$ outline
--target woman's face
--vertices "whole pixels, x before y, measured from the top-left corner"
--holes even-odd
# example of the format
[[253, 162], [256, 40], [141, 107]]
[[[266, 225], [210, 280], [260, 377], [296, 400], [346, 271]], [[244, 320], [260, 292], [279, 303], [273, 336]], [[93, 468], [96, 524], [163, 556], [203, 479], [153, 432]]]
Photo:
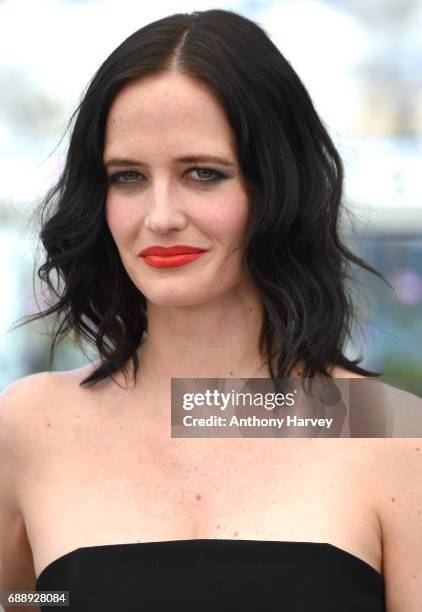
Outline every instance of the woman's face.
[[[160, 305], [193, 305], [208, 302], [243, 287], [250, 282], [242, 265], [245, 235], [249, 217], [249, 205], [236, 155], [235, 137], [218, 102], [204, 86], [177, 72], [172, 72], [131, 83], [119, 92], [114, 100], [107, 119], [103, 160], [107, 171], [109, 184], [106, 202], [106, 219], [129, 277], [150, 302]], [[176, 245], [204, 248], [204, 253], [182, 265], [177, 265], [184, 258], [142, 257], [139, 252], [151, 246], [171, 247]]]

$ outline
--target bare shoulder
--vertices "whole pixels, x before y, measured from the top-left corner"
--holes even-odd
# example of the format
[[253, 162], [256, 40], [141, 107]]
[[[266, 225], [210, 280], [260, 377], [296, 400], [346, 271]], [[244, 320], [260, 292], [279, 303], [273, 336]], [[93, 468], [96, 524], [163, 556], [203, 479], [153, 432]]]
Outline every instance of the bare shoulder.
[[60, 415], [66, 412], [64, 398], [78, 388], [79, 381], [87, 375], [87, 368], [63, 373], [42, 372], [21, 378], [4, 389], [0, 395], [0, 580], [0, 590], [35, 590], [35, 575], [32, 552], [27, 531], [27, 524], [24, 510], [27, 484], [37, 474], [40, 458], [46, 454], [49, 461], [47, 438], [44, 434], [46, 423], [53, 412]]
[[[388, 612], [417, 611], [422, 610], [422, 549], [420, 545], [422, 535], [422, 399], [408, 392], [375, 380], [377, 391], [382, 390], [383, 406], [388, 405], [387, 414], [394, 425], [394, 436], [399, 436], [401, 431], [407, 437], [381, 438], [372, 438], [350, 441], [355, 451], [361, 452], [365, 467], [370, 476], [371, 494], [381, 530], [382, 546], [382, 571], [385, 580], [386, 598], [386, 608]], [[374, 380], [370, 377], [360, 376], [338, 367], [334, 367], [330, 375], [339, 378], [359, 378]]]
[[[422, 510], [422, 438], [357, 438], [348, 440], [347, 448], [349, 465], [353, 465], [360, 478], [366, 483], [368, 493], [379, 527], [382, 556], [382, 573], [385, 581], [386, 609], [390, 612], [419, 612], [422, 608]], [[335, 448], [338, 454], [346, 441], [342, 439]]]
[[[55, 407], [63, 405], [64, 389], [66, 385], [67, 378], [54, 372], [43, 372], [29, 375], [19, 379], [6, 387], [0, 395], [0, 453], [8, 458], [10, 468], [23, 474], [28, 466], [35, 463], [39, 455], [44, 438], [42, 433], [49, 416]], [[14, 473], [15, 481], [19, 482], [18, 473]]]
[[37, 373], [22, 378], [14, 382], [5, 388], [0, 395], [0, 442], [3, 448], [12, 449], [15, 456], [21, 452], [27, 452], [31, 447], [30, 441], [34, 436], [37, 421], [47, 405], [57, 392], [57, 381], [55, 376], [49, 373]]
[[59, 386], [59, 378], [56, 373], [42, 372], [23, 377], [12, 383], [5, 388], [0, 395], [0, 417], [4, 424], [17, 425], [19, 418], [27, 417], [31, 412], [31, 408], [35, 403], [38, 404], [42, 398], [49, 398], [53, 394], [57, 393]]
[[[74, 432], [75, 416], [79, 409], [96, 407], [109, 396], [112, 386], [109, 381], [89, 387], [80, 385], [99, 364], [94, 363], [74, 370], [55, 372], [41, 372], [24, 377], [9, 385], [0, 395], [0, 429], [4, 444], [13, 445], [15, 454], [20, 453], [22, 457], [22, 464], [27, 467], [37, 465], [43, 456], [46, 460], [60, 445], [71, 441], [71, 437]], [[85, 414], [94, 412], [87, 410]]]
[[62, 400], [67, 393], [77, 392], [80, 388], [80, 382], [95, 368], [94, 363], [74, 370], [58, 372], [42, 372], [29, 375], [19, 379], [6, 387], [0, 394], [0, 417], [2, 424], [6, 427], [15, 429], [21, 421], [27, 423], [50, 406]]
[[373, 493], [376, 498], [382, 533], [383, 549], [383, 571], [385, 579], [387, 608], [389, 612], [399, 612], [403, 610], [415, 611], [422, 609], [422, 549], [420, 545], [422, 538], [422, 438], [392, 438], [381, 440], [370, 440], [376, 452], [374, 463], [377, 477], [374, 481]]
[[0, 395], [0, 570], [0, 590], [34, 590], [35, 576], [31, 550], [22, 509], [21, 485], [28, 466], [34, 463], [36, 452], [36, 421], [32, 416], [37, 412], [36, 407], [42, 404], [42, 397], [48, 397], [52, 386], [52, 378], [44, 373], [22, 378], [7, 387]]

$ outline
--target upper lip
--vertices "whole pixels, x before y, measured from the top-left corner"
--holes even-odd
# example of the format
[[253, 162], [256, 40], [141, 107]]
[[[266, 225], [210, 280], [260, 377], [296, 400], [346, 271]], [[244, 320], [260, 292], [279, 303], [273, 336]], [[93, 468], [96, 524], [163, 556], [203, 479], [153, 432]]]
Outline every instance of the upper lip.
[[164, 247], [155, 245], [147, 248], [141, 251], [138, 255], [141, 256], [155, 255], [162, 256], [167, 256], [183, 254], [190, 253], [200, 253], [206, 251], [206, 249], [191, 246], [181, 245], [169, 246], [171, 247]]

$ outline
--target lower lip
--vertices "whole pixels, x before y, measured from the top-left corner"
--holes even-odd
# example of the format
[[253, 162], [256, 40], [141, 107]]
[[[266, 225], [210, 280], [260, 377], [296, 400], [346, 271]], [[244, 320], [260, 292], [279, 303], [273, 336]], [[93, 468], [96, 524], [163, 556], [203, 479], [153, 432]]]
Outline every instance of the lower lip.
[[170, 268], [185, 265], [198, 258], [205, 253], [185, 253], [187, 254], [170, 255], [162, 256], [154, 255], [142, 256], [142, 258], [149, 266], [157, 268]]

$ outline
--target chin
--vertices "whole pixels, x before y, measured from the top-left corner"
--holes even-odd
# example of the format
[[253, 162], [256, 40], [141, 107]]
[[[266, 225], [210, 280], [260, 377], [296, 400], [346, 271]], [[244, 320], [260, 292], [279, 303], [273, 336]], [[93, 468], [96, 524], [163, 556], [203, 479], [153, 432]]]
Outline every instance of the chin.
[[167, 279], [165, 286], [159, 287], [138, 287], [149, 303], [159, 306], [193, 306], [206, 303], [210, 301], [215, 297], [212, 292], [205, 289], [196, 287], [196, 292], [189, 282], [189, 286], [183, 287], [182, 283], [175, 283], [173, 287], [168, 286], [171, 284]]
[[133, 279], [134, 284], [145, 297], [147, 301], [158, 306], [194, 306], [207, 304], [220, 299], [238, 287], [240, 279], [236, 278], [225, 278], [223, 283], [221, 279], [212, 275], [208, 278], [168, 278], [158, 279], [145, 282], [137, 282]]
[[158, 288], [140, 289], [149, 303], [159, 306], [183, 306], [186, 307], [203, 305], [222, 300], [223, 296], [228, 294], [230, 290], [222, 287], [215, 283], [211, 286], [198, 286], [198, 282], [195, 285], [184, 288], [179, 285], [170, 290], [168, 286], [162, 290], [158, 290]]

